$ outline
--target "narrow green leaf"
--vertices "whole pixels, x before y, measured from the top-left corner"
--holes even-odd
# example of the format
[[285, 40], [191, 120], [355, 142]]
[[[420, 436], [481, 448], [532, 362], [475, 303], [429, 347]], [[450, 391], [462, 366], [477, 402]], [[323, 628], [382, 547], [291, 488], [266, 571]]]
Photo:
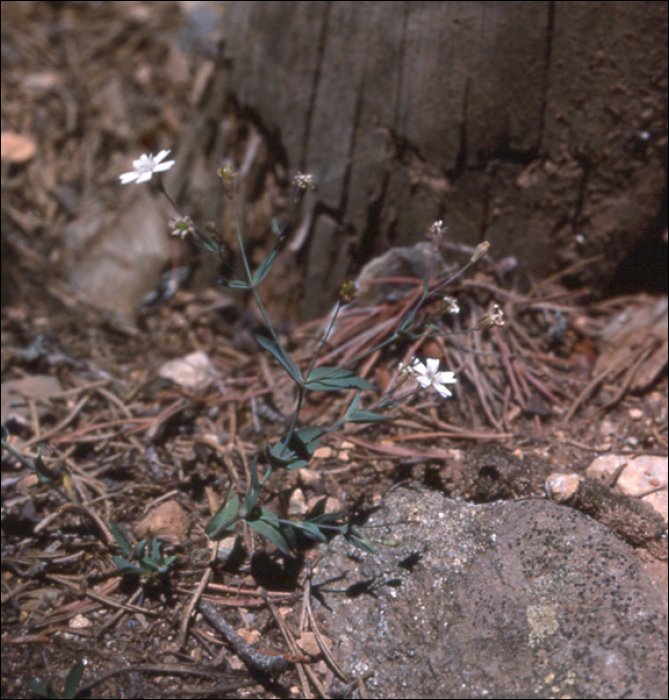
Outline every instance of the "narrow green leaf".
[[77, 688], [82, 677], [84, 668], [84, 664], [82, 660], [80, 660], [70, 670], [66, 679], [64, 688], [63, 697], [64, 700], [72, 700], [77, 695]]
[[251, 288], [249, 284], [243, 281], [239, 280], [233, 280], [226, 282], [226, 283], [229, 288], [249, 290]]
[[296, 521], [291, 523], [291, 527], [303, 531], [309, 538], [323, 542], [327, 542], [327, 539], [320, 529], [315, 523], [308, 521]]
[[295, 452], [284, 445], [283, 442], [279, 442], [266, 448], [266, 453], [271, 465], [278, 468], [289, 468], [299, 459]]
[[290, 544], [282, 532], [275, 526], [261, 519], [253, 521], [249, 521], [249, 525], [255, 529], [259, 534], [267, 539], [275, 545], [283, 554], [290, 555], [291, 553]]
[[247, 491], [247, 497], [250, 497], [260, 490], [260, 483], [259, 485], [257, 466], [258, 457], [257, 454], [254, 458], [250, 468], [250, 483], [249, 487]]
[[216, 243], [209, 240], [203, 237], [199, 239], [201, 244], [203, 248], [210, 252], [218, 254], [222, 252], [223, 248]]
[[305, 455], [305, 457], [301, 457], [294, 451], [286, 447], [281, 441], [267, 450], [268, 457], [272, 465], [278, 468], [283, 468], [292, 470], [304, 468], [308, 463], [309, 455]]
[[412, 309], [403, 320], [399, 328], [398, 327], [398, 332], [406, 332], [408, 333], [412, 324], [415, 319], [418, 310], [418, 306], [417, 308]]
[[329, 525], [334, 524], [346, 515], [342, 510], [342, 512], [328, 513], [324, 513], [317, 516], [311, 517], [309, 521], [316, 524], [327, 524]]
[[257, 466], [258, 457], [256, 454], [250, 468], [251, 476], [250, 483], [247, 490], [242, 508], [240, 510], [240, 517], [245, 519], [253, 512], [261, 492], [261, 486], [258, 481]]
[[375, 413], [362, 410], [358, 410], [360, 396], [360, 392], [358, 392], [349, 407], [343, 419], [348, 422], [356, 422], [360, 423], [369, 422], [381, 422], [386, 420], [386, 417], [380, 415]]
[[46, 700], [51, 698], [55, 698], [57, 697], [54, 691], [50, 685], [46, 687], [36, 679], [31, 679], [28, 684], [29, 690], [40, 697]]
[[133, 557], [140, 563], [144, 557], [147, 544], [147, 539], [143, 539], [137, 544]]
[[267, 454], [270, 461], [274, 466], [281, 467], [293, 470], [302, 468], [307, 465], [309, 461], [319, 444], [323, 433], [323, 429], [316, 426], [311, 426], [297, 430], [294, 434], [288, 447], [281, 441], [267, 449]]
[[361, 410], [359, 411], [348, 411], [344, 419], [348, 422], [358, 423], [373, 422], [382, 422], [388, 419], [384, 416], [371, 412]]
[[257, 287], [265, 278], [269, 272], [273, 264], [277, 251], [273, 250], [267, 258], [263, 261], [254, 274], [252, 279], [254, 287]]
[[133, 564], [129, 561], [122, 557], [118, 556], [112, 556], [112, 559], [118, 570], [121, 575], [133, 575], [137, 576], [141, 575], [141, 569]]
[[261, 346], [273, 355], [294, 381], [298, 384], [302, 384], [302, 375], [299, 369], [283, 348], [271, 339], [261, 335], [256, 335], [256, 339]]
[[279, 522], [279, 518], [274, 512], [262, 507], [259, 510], [261, 520], [275, 528], [285, 538], [288, 543], [290, 550], [294, 551], [297, 545], [297, 542], [294, 531], [290, 524], [286, 524]]
[[324, 431], [323, 429], [317, 426], [310, 426], [297, 430], [295, 434], [307, 451], [309, 456], [313, 455], [319, 444]]
[[114, 520], [109, 523], [109, 527], [111, 532], [122, 551], [126, 557], [132, 557], [132, 547], [130, 543], [121, 530], [118, 525]]
[[161, 567], [160, 572], [163, 573], [168, 570], [171, 565], [177, 560], [177, 556], [175, 555], [170, 555], [170, 556], [164, 559]]
[[371, 554], [375, 553], [373, 548], [368, 540], [365, 540], [352, 534], [345, 535], [345, 540], [351, 543], [358, 548]]
[[50, 475], [49, 471], [44, 462], [42, 455], [44, 449], [44, 445], [41, 445], [37, 456], [34, 461], [34, 465], [36, 474], [40, 483], [45, 484], [53, 484], [53, 481]]
[[209, 521], [205, 527], [205, 532], [209, 538], [215, 541], [222, 538], [226, 533], [231, 531], [238, 519], [239, 503], [239, 497], [235, 494], [217, 514]]
[[273, 234], [277, 237], [281, 235], [281, 230], [277, 221], [273, 216], [271, 223], [272, 230]]
[[317, 367], [311, 371], [305, 381], [305, 386], [311, 390], [320, 391], [335, 391], [346, 389], [357, 388], [363, 390], [376, 390], [375, 386], [366, 380], [343, 368], [323, 367]]

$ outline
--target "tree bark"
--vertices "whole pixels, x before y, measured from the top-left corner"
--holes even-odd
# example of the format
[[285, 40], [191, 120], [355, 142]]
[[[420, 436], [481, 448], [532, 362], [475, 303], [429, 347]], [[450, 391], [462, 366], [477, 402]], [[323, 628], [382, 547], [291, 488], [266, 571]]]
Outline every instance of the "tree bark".
[[313, 174], [318, 188], [285, 250], [304, 266], [303, 318], [312, 318], [328, 309], [342, 279], [353, 276], [368, 259], [396, 245], [411, 245], [424, 238], [432, 221], [443, 219], [451, 241], [473, 245], [488, 239], [494, 257], [515, 256], [521, 269], [533, 280], [574, 265], [574, 282], [605, 284], [628, 253], [648, 237], [661, 246], [661, 217], [666, 208], [667, 47], [667, 5], [663, 2], [337, 2], [233, 2], [226, 11], [223, 53], [227, 68], [226, 85], [240, 117], [251, 120], [263, 134], [269, 154], [291, 174], [299, 170]]

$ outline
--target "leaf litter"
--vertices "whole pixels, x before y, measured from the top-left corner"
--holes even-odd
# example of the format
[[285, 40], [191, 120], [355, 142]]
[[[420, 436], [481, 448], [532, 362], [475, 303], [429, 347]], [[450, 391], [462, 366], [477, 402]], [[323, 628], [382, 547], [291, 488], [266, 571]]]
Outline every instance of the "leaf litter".
[[[282, 558], [248, 529], [214, 547], [206, 538], [203, 524], [222, 507], [228, 490], [243, 493], [249, 478], [249, 461], [261, 445], [280, 436], [294, 399], [290, 382], [252, 338], [258, 324], [244, 307], [212, 288], [197, 292], [182, 289], [141, 309], [137, 326], [120, 313], [92, 304], [62, 276], [64, 228], [78, 216], [84, 199], [109, 212], [115, 208], [115, 180], [125, 167], [116, 154], [142, 144], [157, 145], [185, 129], [200, 96], [191, 86], [205, 83], [214, 63], [204, 52], [182, 53], [175, 39], [184, 23], [174, 3], [87, 3], [2, 3], [3, 27], [12, 27], [3, 48], [3, 132], [3, 267], [2, 368], [3, 424], [11, 428], [7, 443], [29, 460], [39, 459], [60, 492], [40, 483], [26, 464], [3, 452], [3, 697], [24, 697], [29, 679], [39, 676], [59, 689], [76, 662], [87, 657], [81, 687], [99, 697], [209, 697], [279, 697], [266, 668], [286, 668], [281, 683], [324, 698], [333, 677], [345, 684], [309, 596], [308, 570], [316, 553], [306, 549], [296, 561]], [[368, 426], [351, 425], [325, 437], [309, 469], [274, 474], [262, 506], [284, 515], [298, 489], [310, 508], [370, 509], [393, 484], [419, 479], [451, 495], [477, 500], [541, 496], [542, 480], [512, 471], [488, 480], [465, 457], [478, 444], [497, 444], [532, 463], [538, 457], [556, 470], [583, 473], [597, 453], [667, 456], [666, 301], [636, 297], [597, 301], [586, 291], [567, 291], [556, 277], [522, 293], [518, 278], [490, 253], [475, 273], [444, 290], [461, 308], [456, 315], [437, 302], [423, 308], [418, 322], [441, 335], [431, 339], [412, 337], [376, 351], [351, 370], [384, 391], [397, 381], [397, 365], [417, 355], [441, 358], [441, 367], [456, 373], [455, 398], [444, 402], [436, 393], [418, 393], [385, 410], [392, 420]], [[349, 305], [318, 365], [341, 364], [387, 340], [423, 291], [420, 278], [376, 275], [365, 303]], [[179, 560], [169, 577], [146, 586], [119, 576], [111, 560], [115, 540], [105, 525], [115, 520], [131, 542], [160, 531], [160, 513], [178, 524], [166, 530], [161, 552]], [[614, 529], [623, 521], [631, 542], [656, 559], [667, 556], [657, 541], [643, 536], [650, 520], [618, 496], [607, 510], [611, 482], [600, 498], [596, 487], [588, 490], [590, 512]], [[285, 334], [299, 371], [306, 371], [327, 319], [291, 327]], [[343, 415], [352, 398], [331, 392], [313, 392], [305, 408], [305, 420]], [[182, 382], [164, 366], [193, 352], [206, 359], [207, 382]], [[467, 334], [495, 304], [504, 312], [505, 325]], [[364, 392], [359, 410], [375, 410], [375, 394]], [[318, 644], [307, 654], [297, 642], [311, 633]], [[5, 131], [20, 149], [4, 158]], [[630, 326], [626, 313], [634, 320], [634, 342], [621, 330]], [[240, 637], [260, 637], [251, 649]]]

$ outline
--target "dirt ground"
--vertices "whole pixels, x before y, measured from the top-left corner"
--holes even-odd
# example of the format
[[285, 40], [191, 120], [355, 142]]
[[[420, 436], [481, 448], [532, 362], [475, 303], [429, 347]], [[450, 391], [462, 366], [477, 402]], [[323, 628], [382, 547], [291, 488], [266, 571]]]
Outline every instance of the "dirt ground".
[[[81, 697], [311, 697], [324, 685], [328, 670], [309, 626], [305, 581], [316, 550], [303, 551], [290, 586], [262, 576], [263, 560], [282, 561], [276, 549], [248, 528], [238, 528], [240, 553], [215, 554], [203, 530], [222, 504], [229, 489], [245, 493], [253, 458], [285, 434], [296, 397], [289, 379], [253, 338], [262, 325], [244, 302], [227, 298], [220, 287], [156, 298], [131, 319], [89, 304], [66, 280], [64, 230], [91, 192], [103, 209], [117, 206], [118, 176], [140, 152], [156, 152], [178, 139], [212, 60], [204, 50], [181, 50], [183, 19], [176, 3], [2, 3], [2, 420], [9, 445], [25, 459], [2, 451], [2, 697], [29, 697], [28, 682], [37, 677], [60, 693], [70, 668], [85, 658]], [[647, 490], [666, 494], [667, 422], [667, 309], [656, 292], [601, 300], [592, 290], [565, 290], [557, 277], [522, 290], [492, 253], [443, 290], [461, 305], [457, 316], [435, 301], [424, 307], [416, 321], [439, 336], [396, 341], [349, 367], [384, 391], [397, 380], [397, 365], [413, 356], [436, 357], [458, 377], [452, 399], [441, 399], [435, 391], [413, 391], [386, 412], [385, 423], [342, 426], [323, 438], [308, 470], [275, 472], [264, 487], [261, 505], [283, 515], [299, 515], [321, 506], [363, 515], [395, 484], [415, 478], [451, 496], [479, 502], [546, 496], [532, 469], [537, 460], [552, 472], [582, 474], [598, 455], [663, 457], [666, 480]], [[389, 338], [423, 289], [420, 280], [405, 285], [402, 295], [378, 296], [349, 310], [330, 337], [320, 359], [330, 364], [349, 361]], [[637, 552], [651, 574], [666, 586], [666, 539], [624, 508], [612, 509], [604, 497], [589, 509]], [[275, 681], [253, 675], [200, 614], [190, 615], [201, 596], [215, 604], [229, 624], [257, 649], [286, 657], [290, 668]], [[160, 532], [165, 554], [178, 557], [168, 575], [151, 580], [120, 576], [111, 556], [121, 554], [108, 525], [114, 521], [133, 544]], [[303, 407], [301, 425], [327, 425], [341, 418], [352, 398], [347, 393], [312, 392]], [[467, 453], [488, 444], [499, 445], [526, 461], [528, 472], [489, 473], [467, 467]], [[325, 322], [281, 327], [281, 339], [301, 369], [307, 368]], [[165, 363], [196, 352], [207, 358], [206, 381], [196, 387], [165, 373]], [[504, 327], [480, 322], [495, 303], [504, 311]], [[54, 486], [41, 484], [30, 465], [40, 456]], [[362, 393], [361, 408], [372, 409], [375, 395]], [[615, 474], [605, 489], [616, 489]]]

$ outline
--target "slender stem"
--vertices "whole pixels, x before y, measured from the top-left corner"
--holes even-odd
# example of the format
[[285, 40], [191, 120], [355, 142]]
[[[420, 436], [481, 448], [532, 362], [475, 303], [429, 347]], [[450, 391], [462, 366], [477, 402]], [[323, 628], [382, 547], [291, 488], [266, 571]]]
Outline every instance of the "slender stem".
[[342, 305], [338, 299], [330, 322], [322, 338], [318, 348], [313, 357], [305, 376], [308, 377], [322, 351], [327, 339], [331, 333]]
[[[248, 284], [258, 308], [265, 322], [267, 328], [280, 351], [287, 356], [287, 354], [280, 343], [273, 326], [266, 312], [261, 300], [256, 286], [253, 282], [250, 266], [246, 255], [234, 199], [230, 196], [231, 207], [240, 249]], [[290, 428], [286, 437], [282, 442], [286, 448], [289, 444], [294, 434], [304, 398], [305, 388], [303, 383], [296, 382], [298, 389], [298, 397]]]
[[[340, 531], [342, 526], [324, 524], [316, 524], [319, 530], [323, 530]], [[285, 525], [294, 526], [295, 523], [293, 521], [287, 520], [280, 518], [276, 518], [276, 522], [280, 524]], [[302, 522], [310, 522], [308, 519]]]
[[454, 282], [458, 278], [462, 276], [474, 263], [471, 259], [460, 270], [456, 272], [450, 277], [443, 282], [438, 284], [434, 289], [430, 290], [428, 296], [437, 292], [444, 287]]
[[[408, 319], [416, 314], [427, 298], [453, 282], [459, 277], [474, 263], [470, 260], [466, 265], [443, 282], [439, 283], [432, 289], [427, 292], [423, 291], [420, 297], [412, 308], [408, 309], [399, 322], [400, 326]], [[394, 334], [384, 341], [371, 349], [347, 361], [339, 366], [344, 367], [348, 365], [354, 364], [392, 343], [399, 337], [399, 333], [395, 332]], [[408, 330], [404, 333], [414, 340], [423, 337], [433, 336], [435, 334], [426, 334], [419, 336], [412, 334]], [[458, 332], [450, 332], [443, 335], [451, 335]]]
[[12, 447], [9, 443], [2, 439], [1, 444], [3, 449], [7, 450], [7, 451], [24, 465], [34, 471], [37, 471], [34, 463], [24, 456], [19, 452]]
[[257, 286], [253, 283], [252, 274], [245, 250], [234, 199], [230, 196], [231, 207], [241, 255], [248, 284], [260, 312], [271, 335], [273, 340], [283, 353], [286, 353], [279, 341], [273, 326], [266, 312], [258, 293]]
[[277, 237], [278, 241], [282, 239], [285, 233], [285, 232], [291, 221], [294, 213], [296, 209], [297, 202], [299, 201], [299, 194], [301, 190], [295, 186], [295, 192], [293, 197], [291, 201], [291, 204], [288, 215], [284, 224], [281, 228]]
[[[304, 381], [306, 381], [323, 349], [325, 343], [331, 332], [341, 307], [341, 302], [338, 300], [329, 325], [321, 340], [319, 347], [315, 353], [307, 370], [304, 375]], [[303, 384], [299, 386], [298, 399], [290, 428], [283, 444], [287, 446], [292, 438], [296, 427], [299, 415], [306, 392], [306, 386]], [[325, 433], [332, 429], [344, 421], [340, 421], [323, 432]]]
[[293, 416], [289, 430], [285, 438], [281, 441], [285, 448], [291, 441], [296, 429], [297, 423], [306, 391], [303, 385], [298, 388], [298, 397], [295, 409], [294, 408]]

